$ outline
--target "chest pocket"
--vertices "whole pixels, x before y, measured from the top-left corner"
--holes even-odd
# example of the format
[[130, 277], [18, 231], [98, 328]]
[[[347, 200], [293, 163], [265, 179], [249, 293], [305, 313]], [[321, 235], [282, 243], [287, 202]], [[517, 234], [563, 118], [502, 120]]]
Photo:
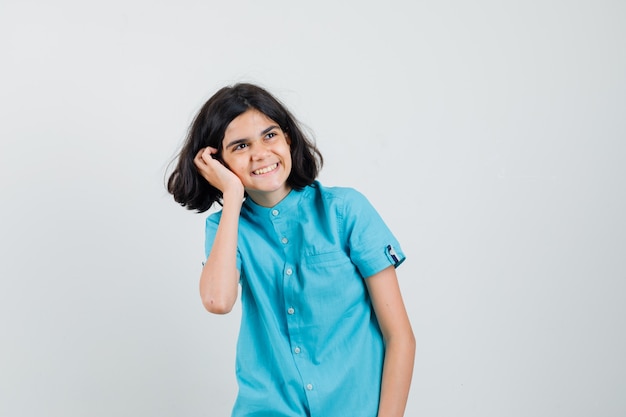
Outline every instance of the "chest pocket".
[[361, 281], [361, 277], [356, 267], [346, 253], [341, 250], [334, 250], [336, 251], [320, 253], [312, 255], [305, 255], [304, 260], [303, 269], [308, 279], [313, 279], [320, 285], [335, 286], [342, 283], [346, 284], [355, 281]]
[[345, 252], [338, 250], [336, 251], [328, 252], [305, 256], [303, 266], [305, 292], [311, 295], [311, 299], [324, 300], [316, 302], [324, 311], [323, 315], [327, 317], [331, 322], [353, 315], [359, 308], [363, 308], [362, 304], [365, 296], [365, 284], [356, 267]]
[[313, 254], [304, 256], [304, 262], [307, 267], [313, 270], [322, 270], [336, 267], [352, 265], [352, 262], [346, 253], [340, 250], [333, 250], [335, 251]]

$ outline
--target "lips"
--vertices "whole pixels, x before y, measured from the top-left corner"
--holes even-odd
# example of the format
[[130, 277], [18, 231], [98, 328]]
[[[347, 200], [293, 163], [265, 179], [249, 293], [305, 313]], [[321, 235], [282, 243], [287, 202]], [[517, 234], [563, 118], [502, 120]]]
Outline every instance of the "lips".
[[255, 175], [260, 175], [268, 173], [278, 168], [278, 163], [276, 163], [269, 166], [262, 168], [256, 170], [252, 172]]

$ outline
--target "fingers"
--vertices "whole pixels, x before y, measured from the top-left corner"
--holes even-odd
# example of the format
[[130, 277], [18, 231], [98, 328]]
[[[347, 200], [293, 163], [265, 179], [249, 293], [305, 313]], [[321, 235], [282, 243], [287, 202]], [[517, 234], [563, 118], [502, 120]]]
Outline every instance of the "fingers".
[[199, 168], [205, 166], [213, 159], [212, 155], [217, 154], [217, 149], [210, 147], [206, 147], [200, 149], [197, 153], [194, 159], [194, 164]]
[[213, 160], [213, 155], [216, 155], [218, 151], [216, 148], [211, 147], [207, 147], [202, 150], [202, 154], [201, 154], [204, 161], [208, 163], [212, 158]]
[[224, 173], [227, 169], [222, 164], [219, 160], [214, 157], [218, 151], [216, 148], [210, 147], [205, 147], [198, 151], [193, 161], [196, 168], [202, 177], [215, 187], [221, 190]]

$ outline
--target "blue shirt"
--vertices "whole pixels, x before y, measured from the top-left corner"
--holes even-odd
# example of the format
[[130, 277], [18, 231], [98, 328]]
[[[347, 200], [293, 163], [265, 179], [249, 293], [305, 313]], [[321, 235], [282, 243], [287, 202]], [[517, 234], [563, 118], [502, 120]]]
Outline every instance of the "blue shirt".
[[[400, 246], [377, 212], [362, 194], [352, 188], [326, 187], [316, 182], [300, 191], [293, 190], [275, 207], [267, 208], [258, 205], [248, 198], [242, 206], [239, 224], [237, 266], [241, 274], [242, 319], [237, 346], [236, 372], [239, 389], [232, 417], [343, 417], [348, 416], [375, 417], [378, 409], [384, 352], [383, 339], [363, 280], [392, 265], [398, 266], [405, 258]], [[222, 212], [218, 212], [208, 216], [206, 224], [206, 255], [210, 252]]]

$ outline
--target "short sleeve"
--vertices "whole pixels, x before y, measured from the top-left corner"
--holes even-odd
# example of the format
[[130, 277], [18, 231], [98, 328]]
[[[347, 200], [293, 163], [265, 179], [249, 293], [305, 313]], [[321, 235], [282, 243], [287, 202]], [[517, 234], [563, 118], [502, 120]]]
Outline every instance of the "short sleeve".
[[[205, 229], [205, 260], [207, 259], [211, 251], [217, 231], [218, 226], [221, 218], [221, 210], [208, 216], [206, 220]], [[237, 254], [236, 267], [241, 273], [241, 257], [238, 249]]]
[[352, 261], [357, 267], [362, 276], [366, 278], [376, 274], [391, 265], [397, 268], [406, 258], [404, 253], [399, 243], [376, 210], [363, 194], [353, 189], [348, 189], [345, 196], [342, 219], [343, 228], [348, 245], [349, 254]]

